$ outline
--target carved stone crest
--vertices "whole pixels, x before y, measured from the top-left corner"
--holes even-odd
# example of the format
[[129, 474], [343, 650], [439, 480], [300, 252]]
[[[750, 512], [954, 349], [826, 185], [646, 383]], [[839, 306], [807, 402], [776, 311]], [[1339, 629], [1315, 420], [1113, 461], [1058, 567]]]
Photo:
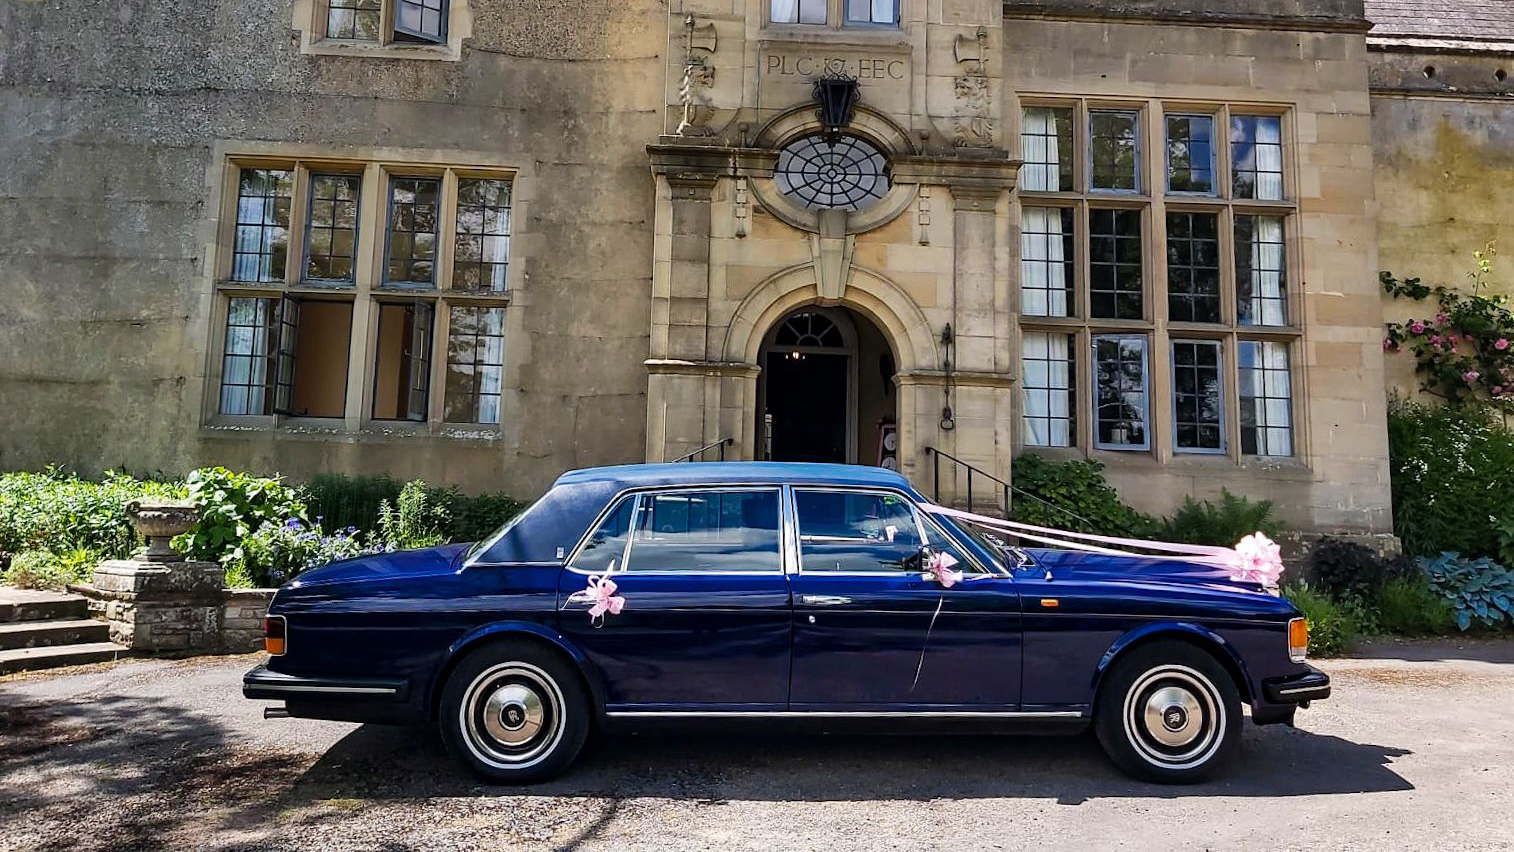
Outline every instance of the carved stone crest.
[[986, 72], [988, 63], [987, 30], [980, 26], [971, 38], [958, 34], [954, 44], [954, 55], [961, 72], [954, 80], [953, 143], [956, 147], [993, 147], [996, 128], [993, 113], [991, 82]]
[[708, 125], [713, 116], [712, 95], [715, 73], [711, 60], [716, 49], [717, 35], [714, 23], [697, 24], [692, 14], [685, 18], [686, 41], [685, 62], [679, 90], [679, 99], [682, 109], [681, 120], [675, 132], [677, 136], [710, 136], [712, 132]]

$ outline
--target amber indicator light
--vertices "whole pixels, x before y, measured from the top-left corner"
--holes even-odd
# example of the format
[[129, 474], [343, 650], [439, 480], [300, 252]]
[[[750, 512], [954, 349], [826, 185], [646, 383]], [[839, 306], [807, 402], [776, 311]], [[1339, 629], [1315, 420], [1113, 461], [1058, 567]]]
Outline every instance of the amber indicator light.
[[1044, 598], [1040, 600], [1041, 606], [1048, 608], [1054, 608], [1059, 607], [1059, 599]]
[[265, 650], [268, 654], [276, 656], [285, 654], [286, 644], [287, 623], [283, 616], [269, 616], [264, 619]]
[[1295, 661], [1302, 661], [1307, 654], [1308, 642], [1308, 630], [1307, 621], [1303, 618], [1295, 618], [1290, 620], [1288, 627], [1290, 657]]

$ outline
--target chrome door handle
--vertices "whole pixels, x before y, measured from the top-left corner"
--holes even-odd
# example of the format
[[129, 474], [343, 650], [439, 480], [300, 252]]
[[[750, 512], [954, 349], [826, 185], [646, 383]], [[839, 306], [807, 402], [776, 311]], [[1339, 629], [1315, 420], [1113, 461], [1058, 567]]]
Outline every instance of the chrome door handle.
[[800, 599], [803, 604], [817, 606], [837, 606], [851, 603], [851, 599], [843, 596], [821, 595], [801, 595]]

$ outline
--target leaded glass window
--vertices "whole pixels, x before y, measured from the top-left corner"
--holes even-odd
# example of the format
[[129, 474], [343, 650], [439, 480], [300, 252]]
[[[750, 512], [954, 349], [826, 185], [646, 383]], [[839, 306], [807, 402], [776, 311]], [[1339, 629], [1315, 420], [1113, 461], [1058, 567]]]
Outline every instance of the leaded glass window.
[[1076, 421], [1074, 352], [1076, 336], [1072, 334], [1025, 332], [1022, 341], [1022, 396], [1024, 403], [1025, 444], [1033, 446], [1069, 447], [1076, 445]]
[[382, 8], [381, 0], [329, 0], [326, 30], [326, 37], [336, 39], [377, 41], [381, 30]]
[[1287, 326], [1285, 250], [1283, 220], [1279, 217], [1238, 214], [1235, 218], [1235, 249], [1238, 321], [1242, 325], [1265, 326]]
[[277, 319], [276, 300], [272, 298], [233, 297], [229, 299], [222, 365], [219, 413], [229, 415], [267, 415], [272, 413], [269, 379], [274, 358], [272, 339]]
[[1168, 303], [1169, 320], [1179, 322], [1219, 323], [1221, 319], [1218, 216], [1212, 213], [1170, 212], [1166, 215], [1167, 229]]
[[309, 280], [351, 283], [354, 276], [361, 177], [356, 175], [329, 175], [313, 174], [310, 183], [310, 204], [306, 235], [306, 261], [305, 278]]
[[1098, 448], [1124, 450], [1149, 449], [1148, 416], [1147, 338], [1143, 336], [1122, 336], [1104, 335], [1093, 338], [1095, 394], [1094, 407], [1095, 444]]
[[770, 0], [770, 21], [777, 23], [827, 24], [827, 12], [828, 0]]
[[779, 154], [774, 180], [778, 190], [807, 209], [835, 209], [858, 210], [881, 199], [890, 187], [887, 163], [882, 153], [871, 144], [857, 137], [843, 136], [833, 139], [811, 135], [788, 145]]
[[1094, 209], [1089, 211], [1090, 281], [1090, 312], [1094, 318], [1128, 319], [1143, 319], [1143, 267], [1142, 263], [1143, 237], [1140, 211], [1124, 209]]
[[433, 286], [435, 279], [435, 264], [439, 221], [438, 212], [440, 180], [433, 178], [396, 178], [391, 179], [386, 284]]
[[899, 24], [899, 0], [845, 0], [846, 15], [845, 19], [847, 24], [867, 24], [893, 26]]
[[1274, 116], [1257, 116], [1233, 115], [1231, 119], [1232, 183], [1234, 197], [1241, 199], [1280, 200], [1284, 198], [1283, 164], [1283, 150], [1281, 134], [1281, 118]]
[[511, 220], [511, 183], [505, 180], [464, 178], [458, 181], [457, 221], [452, 280], [454, 289], [502, 292], [506, 289]]
[[1223, 401], [1219, 342], [1212, 341], [1189, 341], [1179, 340], [1172, 343], [1175, 447], [1178, 452], [1220, 453], [1224, 451], [1223, 428]]
[[407, 36], [424, 41], [441, 43], [446, 41], [447, 0], [395, 0], [395, 17], [394, 30], [397, 36]]
[[240, 282], [281, 282], [285, 279], [293, 188], [293, 172], [288, 170], [240, 168], [231, 271], [231, 279]]
[[1021, 251], [1021, 310], [1025, 315], [1065, 317], [1071, 314], [1074, 301], [1074, 213], [1072, 209], [1027, 206], [1022, 208]]
[[1139, 148], [1140, 114], [1135, 111], [1094, 110], [1089, 112], [1091, 168], [1091, 189], [1133, 192], [1140, 190], [1139, 167]]
[[1239, 345], [1238, 370], [1240, 389], [1240, 417], [1241, 453], [1248, 455], [1273, 456], [1289, 456], [1293, 454], [1290, 361], [1287, 343], [1269, 341], [1241, 341]]
[[1022, 113], [1021, 142], [1023, 163], [1020, 170], [1019, 188], [1023, 191], [1074, 191], [1073, 109], [1058, 107], [1026, 107]]
[[840, 348], [846, 345], [845, 338], [841, 330], [831, 318], [822, 313], [806, 311], [794, 314], [785, 320], [774, 334], [774, 344], [780, 346], [795, 347]]
[[1168, 190], [1177, 193], [1212, 194], [1214, 190], [1213, 117], [1206, 115], [1171, 115], [1166, 118], [1167, 140], [1167, 174]]
[[452, 306], [450, 310], [450, 325], [448, 334], [445, 394], [444, 398], [445, 420], [452, 423], [498, 424], [500, 420], [500, 404], [503, 378], [505, 309], [501, 307]]

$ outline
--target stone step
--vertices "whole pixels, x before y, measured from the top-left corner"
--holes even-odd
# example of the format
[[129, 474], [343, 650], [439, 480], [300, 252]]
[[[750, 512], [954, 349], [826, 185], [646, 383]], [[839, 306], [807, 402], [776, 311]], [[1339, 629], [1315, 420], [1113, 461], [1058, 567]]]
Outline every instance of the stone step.
[[93, 642], [81, 644], [50, 647], [26, 648], [0, 651], [0, 675], [18, 672], [116, 660], [127, 649], [110, 642]]
[[107, 623], [90, 619], [47, 620], [0, 623], [0, 651], [27, 648], [52, 647], [85, 643], [104, 642], [109, 640], [109, 627]]
[[54, 619], [80, 619], [88, 616], [87, 600], [80, 596], [62, 593], [0, 587], [0, 623], [30, 622]]

